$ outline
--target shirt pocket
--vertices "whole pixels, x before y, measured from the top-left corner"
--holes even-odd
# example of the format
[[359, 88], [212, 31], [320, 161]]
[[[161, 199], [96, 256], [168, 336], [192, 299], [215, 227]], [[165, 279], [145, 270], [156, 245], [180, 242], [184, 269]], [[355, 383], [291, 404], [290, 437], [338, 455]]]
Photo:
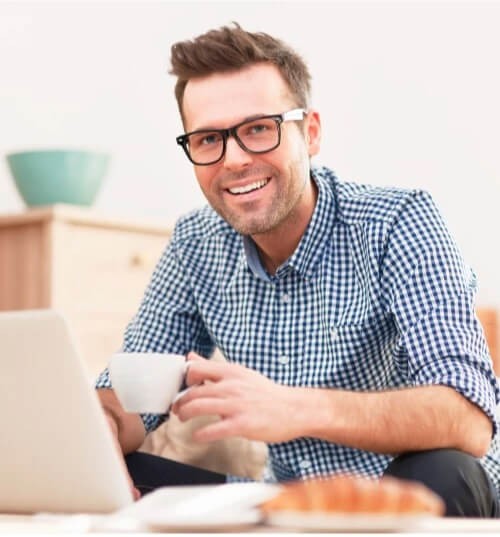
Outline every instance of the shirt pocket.
[[392, 349], [395, 332], [395, 327], [386, 319], [372, 319], [361, 323], [350, 323], [342, 324], [333, 322], [309, 329], [301, 339], [301, 345], [302, 367], [300, 373], [300, 381], [303, 386], [360, 390], [372, 390], [394, 384], [394, 366], [392, 358]]

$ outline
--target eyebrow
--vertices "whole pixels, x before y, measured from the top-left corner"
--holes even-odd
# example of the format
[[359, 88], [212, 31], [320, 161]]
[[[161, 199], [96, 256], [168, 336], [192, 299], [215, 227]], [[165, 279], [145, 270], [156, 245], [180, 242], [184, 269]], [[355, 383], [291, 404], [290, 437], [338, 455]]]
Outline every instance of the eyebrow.
[[222, 127], [204, 126], [196, 128], [188, 132], [207, 131], [212, 131], [225, 130], [226, 128], [230, 128], [235, 125], [238, 125], [243, 122], [250, 121], [254, 119], [259, 119], [259, 118], [271, 115], [277, 115], [275, 114], [257, 113], [259, 114], [253, 114], [242, 119], [234, 123], [228, 127]]

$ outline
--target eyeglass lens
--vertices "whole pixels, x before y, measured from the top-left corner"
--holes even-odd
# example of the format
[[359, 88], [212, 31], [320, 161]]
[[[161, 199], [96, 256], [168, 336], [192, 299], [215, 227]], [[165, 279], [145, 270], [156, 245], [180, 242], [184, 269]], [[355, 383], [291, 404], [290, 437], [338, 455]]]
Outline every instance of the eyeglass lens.
[[[275, 119], [269, 118], [261, 118], [243, 123], [236, 129], [235, 134], [239, 142], [243, 147], [252, 152], [264, 152], [272, 149], [279, 143], [279, 124]], [[218, 131], [204, 131], [195, 133], [189, 135], [187, 145], [191, 159], [197, 163], [207, 163], [219, 160], [222, 156], [224, 151], [224, 137], [222, 133]]]

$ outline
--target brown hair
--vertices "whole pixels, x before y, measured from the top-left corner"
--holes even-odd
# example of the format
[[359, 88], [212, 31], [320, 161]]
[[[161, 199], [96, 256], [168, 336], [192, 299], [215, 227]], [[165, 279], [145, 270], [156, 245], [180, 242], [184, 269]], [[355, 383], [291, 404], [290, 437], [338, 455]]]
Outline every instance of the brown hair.
[[215, 73], [235, 71], [256, 63], [265, 62], [273, 64], [278, 68], [298, 106], [307, 109], [310, 97], [310, 73], [303, 59], [290, 47], [280, 40], [265, 33], [251, 33], [242, 29], [240, 25], [234, 22], [234, 27], [225, 26], [216, 30], [212, 30], [193, 39], [175, 43], [171, 49], [171, 68], [170, 73], [176, 76], [175, 94], [181, 117], [185, 121], [182, 108], [184, 92], [187, 84], [190, 79], [209, 75]]

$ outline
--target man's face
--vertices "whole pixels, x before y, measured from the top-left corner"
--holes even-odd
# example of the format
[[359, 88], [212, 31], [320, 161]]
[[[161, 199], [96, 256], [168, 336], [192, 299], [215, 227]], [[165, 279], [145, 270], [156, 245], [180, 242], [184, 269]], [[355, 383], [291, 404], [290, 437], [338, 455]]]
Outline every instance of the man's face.
[[[298, 219], [310, 218], [314, 205], [314, 193], [310, 178], [309, 157], [319, 151], [319, 116], [312, 111], [302, 122], [286, 122], [281, 125], [281, 144], [275, 149], [265, 154], [252, 154], [243, 150], [232, 136], [227, 141], [226, 154], [220, 162], [206, 166], [194, 166], [197, 179], [204, 194], [211, 206], [236, 230], [242, 234], [253, 235], [269, 232], [281, 225], [292, 224]], [[297, 107], [291, 97], [287, 86], [277, 68], [270, 64], [261, 63], [233, 73], [216, 74], [189, 81], [186, 87], [183, 102], [186, 132], [206, 128], [228, 128], [252, 116], [282, 113]], [[252, 186], [256, 188], [244, 193], [233, 190]]]

